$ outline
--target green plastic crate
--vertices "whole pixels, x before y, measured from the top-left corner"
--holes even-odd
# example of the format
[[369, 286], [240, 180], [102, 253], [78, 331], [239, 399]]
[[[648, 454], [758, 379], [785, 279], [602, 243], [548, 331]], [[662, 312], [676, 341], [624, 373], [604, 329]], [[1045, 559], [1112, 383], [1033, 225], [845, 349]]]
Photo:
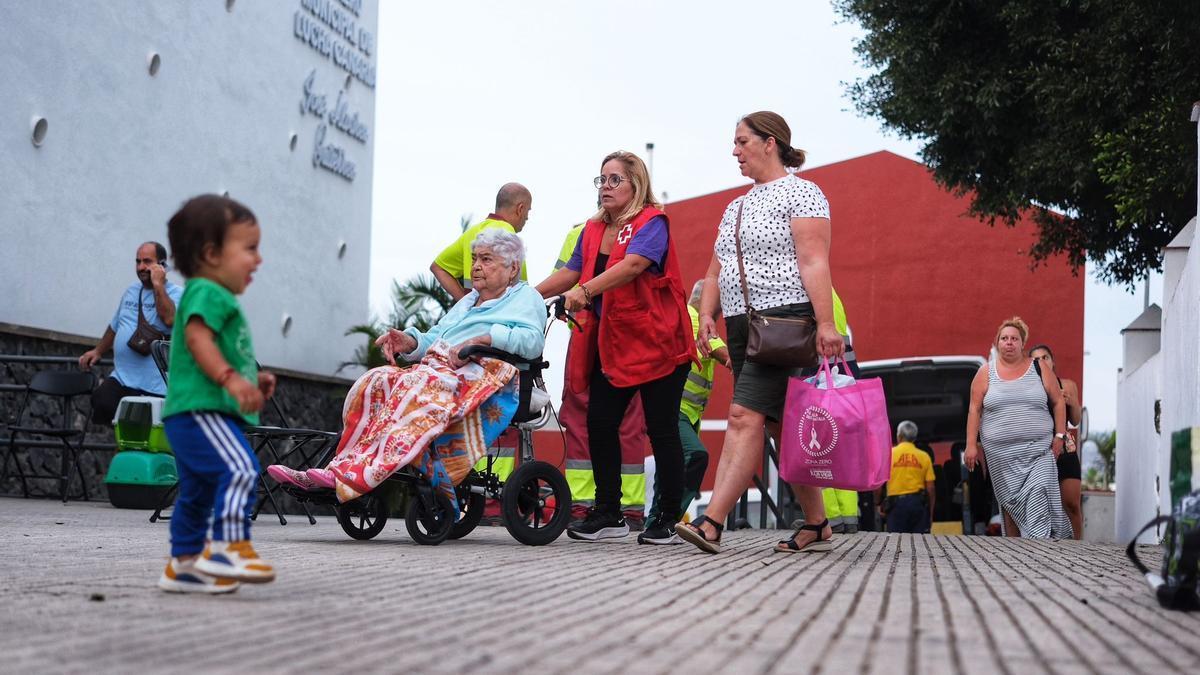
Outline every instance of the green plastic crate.
[[170, 453], [171, 449], [163, 427], [161, 413], [163, 399], [158, 397], [138, 396], [131, 396], [121, 398], [113, 421], [117, 447], [122, 450], [141, 450], [151, 452]]
[[155, 509], [179, 479], [173, 454], [132, 450], [126, 450], [115, 453], [104, 480], [112, 506], [120, 508]]

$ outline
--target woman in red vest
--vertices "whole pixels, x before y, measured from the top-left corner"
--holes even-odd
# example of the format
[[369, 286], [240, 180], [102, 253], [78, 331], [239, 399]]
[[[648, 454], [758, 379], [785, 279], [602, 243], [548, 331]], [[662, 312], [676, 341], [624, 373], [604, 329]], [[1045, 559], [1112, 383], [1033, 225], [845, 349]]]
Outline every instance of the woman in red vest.
[[[683, 484], [683, 458], [677, 423], [680, 398], [695, 347], [668, 220], [653, 192], [644, 162], [631, 152], [614, 152], [605, 158], [595, 184], [600, 193], [600, 210], [586, 224], [569, 263], [537, 286], [543, 297], [564, 294], [567, 309], [575, 312], [582, 331], [573, 332], [568, 367], [571, 385], [590, 388], [587, 427], [596, 491], [595, 504], [582, 522], [569, 526], [568, 537], [590, 541], [624, 537], [630, 531], [621, 514], [621, 455], [618, 431], [631, 398], [639, 391], [662, 496], [661, 504], [681, 504]], [[639, 543], [658, 544], [679, 543], [673, 529], [680, 513], [664, 510], [638, 538]]]

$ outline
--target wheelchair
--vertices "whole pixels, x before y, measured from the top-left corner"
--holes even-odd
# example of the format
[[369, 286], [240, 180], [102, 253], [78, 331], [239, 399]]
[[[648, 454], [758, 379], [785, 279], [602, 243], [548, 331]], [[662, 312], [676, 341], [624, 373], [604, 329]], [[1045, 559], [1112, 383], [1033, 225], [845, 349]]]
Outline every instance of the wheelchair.
[[[484, 469], [473, 468], [455, 489], [460, 511], [456, 512], [450, 499], [432, 488], [430, 482], [411, 465], [403, 467], [370, 493], [340, 505], [333, 489], [305, 490], [296, 486], [282, 484], [281, 488], [299, 501], [335, 507], [339, 524], [347, 535], [357, 540], [370, 540], [381, 533], [393, 511], [404, 511], [407, 532], [414, 541], [423, 545], [437, 545], [448, 539], [461, 539], [479, 526], [488, 497], [500, 501], [502, 522], [512, 537], [523, 544], [534, 546], [549, 544], [562, 535], [570, 519], [572, 497], [565, 477], [555, 466], [534, 458], [532, 433], [545, 425], [554, 413], [548, 400], [539, 406], [530, 405], [535, 387], [545, 393], [542, 371], [550, 365], [540, 358], [529, 360], [489, 347], [474, 345], [459, 353], [464, 358], [477, 356], [501, 359], [516, 366], [519, 373], [519, 402], [510, 426], [518, 431], [519, 442], [513, 473], [503, 481], [493, 470], [496, 455], [489, 451]], [[334, 456], [332, 447], [316, 466], [324, 466]]]

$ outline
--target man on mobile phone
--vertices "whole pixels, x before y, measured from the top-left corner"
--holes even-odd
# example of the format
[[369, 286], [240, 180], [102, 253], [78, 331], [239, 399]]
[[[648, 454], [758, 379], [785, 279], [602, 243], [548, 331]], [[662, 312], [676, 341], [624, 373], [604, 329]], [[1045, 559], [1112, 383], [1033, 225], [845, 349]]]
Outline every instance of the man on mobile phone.
[[143, 395], [165, 396], [166, 385], [151, 357], [135, 351], [129, 344], [139, 326], [139, 314], [145, 322], [158, 331], [169, 335], [173, 325], [176, 306], [184, 289], [166, 279], [167, 249], [158, 242], [148, 241], [138, 247], [135, 261], [138, 280], [124, 291], [115, 314], [96, 347], [79, 356], [80, 369], [89, 370], [108, 350], [113, 349], [114, 371], [92, 394], [93, 422], [110, 425], [120, 399], [126, 396]]

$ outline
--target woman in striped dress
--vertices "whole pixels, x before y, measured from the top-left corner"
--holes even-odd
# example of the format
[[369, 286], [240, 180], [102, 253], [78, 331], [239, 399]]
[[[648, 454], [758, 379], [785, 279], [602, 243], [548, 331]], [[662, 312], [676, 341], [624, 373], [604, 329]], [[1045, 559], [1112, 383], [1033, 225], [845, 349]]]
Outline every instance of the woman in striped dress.
[[1048, 369], [1038, 369], [1024, 351], [1029, 329], [1019, 317], [1003, 321], [995, 337], [996, 358], [980, 368], [972, 383], [967, 429], [967, 448], [963, 459], [967, 468], [973, 470], [981, 455], [980, 444], [996, 497], [1004, 517], [1006, 535], [1033, 538], [1073, 538], [1073, 530], [1061, 504], [1055, 460], [1063, 451], [1066, 426], [1065, 404], [1053, 373]]

